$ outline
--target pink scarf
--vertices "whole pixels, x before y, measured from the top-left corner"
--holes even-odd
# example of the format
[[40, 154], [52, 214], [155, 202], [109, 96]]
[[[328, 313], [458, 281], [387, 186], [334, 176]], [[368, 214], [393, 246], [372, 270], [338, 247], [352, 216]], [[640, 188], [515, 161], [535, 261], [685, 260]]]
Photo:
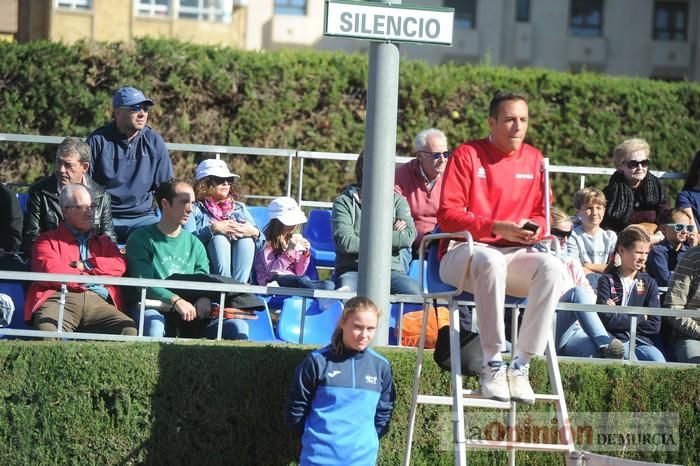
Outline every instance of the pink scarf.
[[209, 214], [212, 222], [213, 221], [229, 220], [234, 208], [234, 202], [232, 198], [228, 197], [220, 201], [215, 201], [211, 196], [204, 199], [204, 205]]

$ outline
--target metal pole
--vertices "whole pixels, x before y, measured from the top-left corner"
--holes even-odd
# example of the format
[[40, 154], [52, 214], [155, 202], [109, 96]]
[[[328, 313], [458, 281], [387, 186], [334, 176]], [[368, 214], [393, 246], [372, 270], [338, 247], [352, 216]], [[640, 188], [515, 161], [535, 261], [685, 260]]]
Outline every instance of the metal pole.
[[[369, 51], [369, 68], [366, 124], [365, 129], [364, 159], [362, 187], [362, 218], [360, 234], [360, 247], [358, 273], [358, 295], [368, 296], [382, 311], [373, 345], [388, 346], [390, 277], [392, 249], [393, 209], [393, 193], [396, 141], [399, 70], [399, 50], [397, 45], [389, 42], [372, 42]], [[384, 3], [401, 4], [397, 0]]]

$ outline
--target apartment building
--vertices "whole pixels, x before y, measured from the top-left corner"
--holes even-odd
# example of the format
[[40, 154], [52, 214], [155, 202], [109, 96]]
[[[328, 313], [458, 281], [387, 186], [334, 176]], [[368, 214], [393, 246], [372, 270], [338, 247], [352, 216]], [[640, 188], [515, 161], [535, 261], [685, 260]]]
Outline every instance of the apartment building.
[[[534, 66], [558, 70], [592, 70], [615, 75], [626, 75], [672, 80], [686, 79], [700, 81], [700, 0], [403, 0], [404, 5], [445, 6], [455, 8], [455, 24], [452, 47], [401, 44], [401, 53], [403, 58], [422, 59], [431, 63], [458, 62], [481, 62], [514, 67]], [[313, 48], [325, 50], [367, 51], [368, 41], [323, 37], [324, 0], [27, 0], [19, 2], [16, 36], [21, 41], [45, 38], [70, 42], [83, 38], [95, 40], [124, 40], [144, 36], [176, 37], [182, 40], [259, 50], [287, 48]], [[0, 5], [13, 3], [18, 0], [0, 0]]]

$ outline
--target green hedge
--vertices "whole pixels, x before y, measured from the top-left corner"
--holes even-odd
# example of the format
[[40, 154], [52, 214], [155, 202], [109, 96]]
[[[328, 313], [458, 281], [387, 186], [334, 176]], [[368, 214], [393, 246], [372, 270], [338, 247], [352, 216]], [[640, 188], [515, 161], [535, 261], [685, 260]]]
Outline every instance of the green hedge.
[[[44, 42], [0, 44], [0, 132], [84, 136], [110, 119], [110, 94], [119, 86], [129, 84], [141, 88], [158, 103], [151, 115], [151, 124], [171, 142], [253, 146], [357, 153], [363, 145], [367, 74], [367, 55], [305, 51], [250, 52], [163, 40], [145, 39], [130, 43], [64, 45]], [[507, 88], [526, 91], [532, 96], [529, 140], [549, 156], [555, 165], [610, 166], [611, 148], [628, 136], [646, 137], [653, 149], [653, 168], [686, 172], [693, 153], [700, 148], [700, 85], [693, 83], [668, 83], [584, 73], [575, 75], [537, 69], [510, 69], [468, 65], [429, 66], [423, 62], [402, 61], [400, 79], [397, 148], [399, 154], [408, 155], [416, 131], [433, 125], [447, 132], [451, 145], [486, 134], [486, 105], [496, 89]], [[5, 143], [0, 146], [0, 180], [30, 182], [50, 170], [51, 147]], [[275, 158], [258, 159], [241, 156], [232, 161], [233, 170], [243, 175], [242, 183], [247, 193], [274, 194], [283, 189], [287, 165]], [[348, 163], [306, 162], [305, 199], [330, 200], [353, 175]], [[554, 187], [562, 205], [567, 206], [579, 182], [571, 177], [555, 177]], [[195, 154], [173, 154], [179, 176], [192, 176]], [[606, 180], [596, 176], [590, 181], [602, 187]], [[679, 188], [675, 182], [671, 194]]]
[[[54, 464], [157, 465], [198, 464], [282, 465], [295, 464], [300, 440], [282, 425], [281, 412], [294, 368], [310, 348], [305, 347], [202, 342], [163, 344], [16, 342], [1, 341], [0, 352], [0, 465]], [[640, 366], [575, 363], [560, 364], [570, 412], [630, 411], [659, 411], [680, 413], [680, 448], [678, 452], [627, 454], [631, 458], [691, 465], [699, 463], [700, 427], [700, 369], [647, 368]], [[397, 401], [389, 435], [382, 440], [379, 465], [399, 465], [403, 456], [415, 353], [409, 350], [389, 349], [382, 351], [392, 362], [397, 386]], [[446, 407], [420, 407], [413, 463], [422, 465], [453, 464], [450, 451], [444, 449], [452, 434]], [[447, 393], [450, 379], [430, 359], [424, 367], [424, 387], [435, 393]], [[519, 453], [518, 464], [563, 465], [562, 456], [542, 453]], [[505, 454], [501, 452], [478, 452], [470, 455], [471, 465], [505, 464]], [[543, 361], [535, 361], [531, 376], [535, 390], [545, 390], [546, 379]], [[536, 404], [534, 410], [552, 410], [551, 404]]]

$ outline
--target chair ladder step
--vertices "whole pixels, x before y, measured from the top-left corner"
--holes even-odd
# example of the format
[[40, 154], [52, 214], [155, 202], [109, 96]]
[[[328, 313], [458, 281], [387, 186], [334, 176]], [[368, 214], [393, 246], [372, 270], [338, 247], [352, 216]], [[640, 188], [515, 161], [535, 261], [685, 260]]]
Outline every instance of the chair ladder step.
[[480, 440], [466, 440], [466, 445], [470, 448], [477, 449], [481, 448], [488, 449], [511, 450], [549, 451], [554, 452], [570, 452], [570, 447], [565, 444], [548, 444], [510, 441]]

